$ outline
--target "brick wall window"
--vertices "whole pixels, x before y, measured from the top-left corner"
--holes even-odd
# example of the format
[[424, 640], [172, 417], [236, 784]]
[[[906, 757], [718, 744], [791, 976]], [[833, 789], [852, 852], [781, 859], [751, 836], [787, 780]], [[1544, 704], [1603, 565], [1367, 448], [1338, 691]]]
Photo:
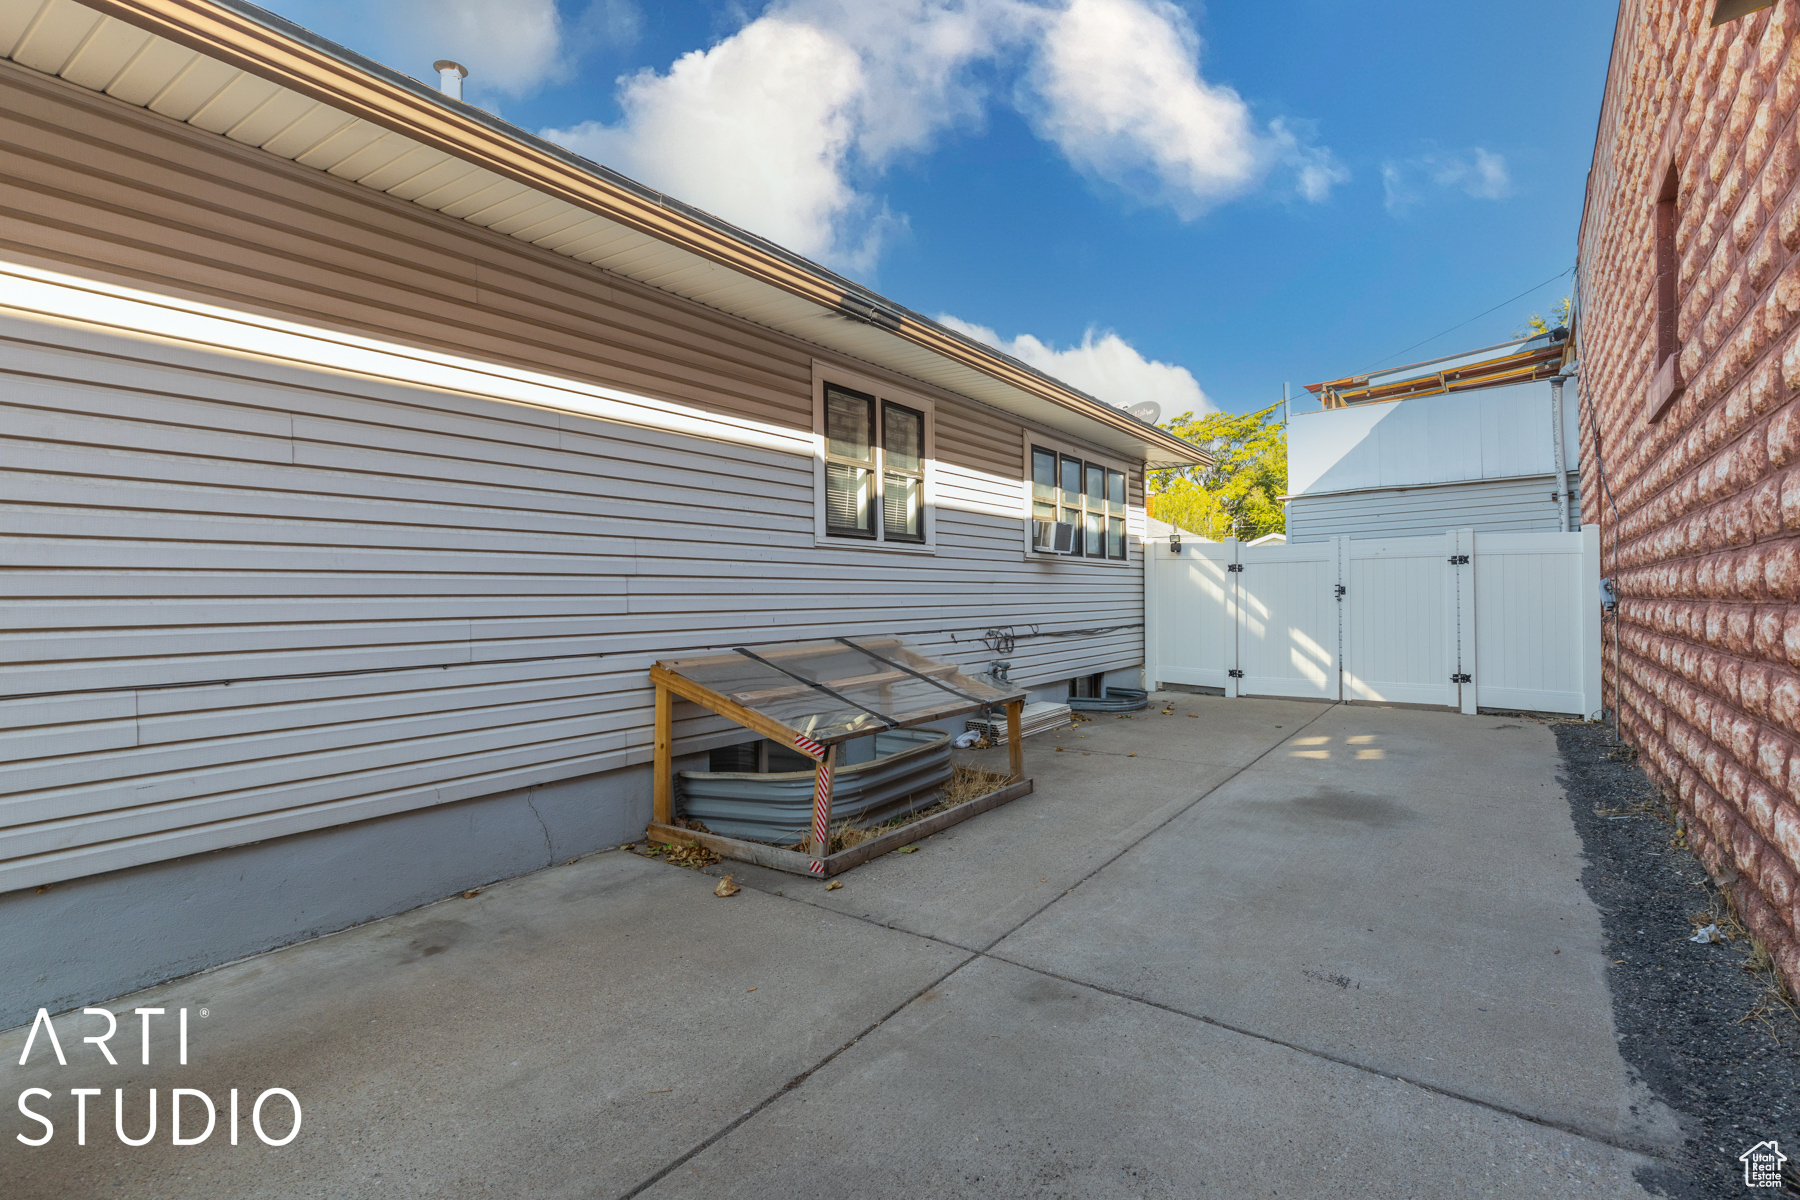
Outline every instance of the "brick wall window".
[[1656, 199], [1654, 217], [1654, 290], [1655, 312], [1654, 337], [1655, 368], [1648, 396], [1648, 420], [1653, 423], [1661, 419], [1683, 390], [1679, 369], [1678, 306], [1678, 260], [1676, 238], [1680, 181], [1676, 167], [1671, 163]]

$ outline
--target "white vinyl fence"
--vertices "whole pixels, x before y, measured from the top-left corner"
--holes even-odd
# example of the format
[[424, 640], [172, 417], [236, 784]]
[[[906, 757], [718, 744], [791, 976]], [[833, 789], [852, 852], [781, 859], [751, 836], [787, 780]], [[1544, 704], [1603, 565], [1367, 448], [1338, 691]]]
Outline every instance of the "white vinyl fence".
[[1343, 538], [1286, 546], [1185, 541], [1178, 552], [1161, 542], [1149, 544], [1146, 574], [1146, 670], [1150, 687], [1168, 683], [1221, 688], [1227, 696], [1258, 695], [1442, 705], [1473, 714], [1480, 708], [1594, 715], [1600, 710], [1599, 530], [1578, 532], [1479, 533], [1462, 529], [1435, 536], [1360, 540]]

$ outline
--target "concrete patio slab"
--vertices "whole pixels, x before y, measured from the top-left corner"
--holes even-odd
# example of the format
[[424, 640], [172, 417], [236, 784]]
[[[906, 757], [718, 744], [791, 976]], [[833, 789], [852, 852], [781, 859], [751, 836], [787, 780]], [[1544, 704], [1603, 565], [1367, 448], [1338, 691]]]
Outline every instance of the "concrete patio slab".
[[[714, 868], [754, 887], [972, 949], [987, 947], [1043, 906], [1214, 787], [1271, 750], [1298, 727], [1323, 715], [1329, 707], [1316, 702], [1276, 700], [1225, 701], [1214, 697], [1171, 694], [1178, 715], [1162, 718], [1159, 706], [1121, 721], [1104, 714], [1093, 722], [1027, 740], [1028, 769], [1036, 784], [1033, 794], [920, 842], [916, 853], [883, 856], [842, 877], [843, 888], [828, 892], [822, 883], [736, 862]], [[995, 749], [963, 756], [965, 760], [998, 772], [1006, 771], [1006, 750]]]
[[[60, 1068], [41, 1033], [25, 1068], [18, 1067], [25, 1029], [0, 1035], [9, 1094], [40, 1085], [55, 1098], [33, 1104], [58, 1126], [48, 1146], [27, 1149], [12, 1134], [42, 1132], [14, 1111], [0, 1140], [0, 1194], [11, 1200], [62, 1200], [90, 1196], [610, 1196], [628, 1189], [848, 1041], [968, 957], [934, 943], [748, 891], [720, 900], [710, 878], [615, 851], [187, 979], [119, 1002], [115, 1068], [80, 1036], [104, 1031], [104, 1019], [74, 1015], [57, 1020], [69, 1066]], [[302, 1136], [282, 1150], [261, 1145], [248, 1125], [252, 1101], [267, 1087], [286, 1087], [302, 1102]], [[171, 1146], [168, 1107], [172, 1086], [204, 1090], [221, 1106], [220, 1129], [200, 1147]], [[150, 1087], [159, 1091], [158, 1136], [142, 1149], [121, 1146], [114, 1132], [115, 1088], [125, 1090], [127, 1134], [142, 1136]], [[105, 1089], [88, 1103], [88, 1147], [76, 1145], [74, 1087]], [[153, 1021], [149, 1068], [141, 1064], [138, 1006], [168, 1010]], [[228, 1145], [224, 1111], [230, 1088], [241, 1092], [240, 1144]], [[176, 1012], [189, 1009], [189, 1066], [178, 1066]], [[264, 1113], [273, 1138], [288, 1128], [281, 1100]], [[205, 1121], [191, 1098], [183, 1121], [190, 1136]]]
[[929, 992], [796, 1088], [659, 1181], [648, 1197], [1035, 1197], [1430, 1197], [1622, 1198], [1647, 1195], [1631, 1179], [1642, 1157], [1139, 1004], [981, 958]]
[[1598, 914], [1579, 884], [1581, 848], [1555, 775], [1557, 753], [1549, 728], [1528, 720], [1341, 705], [1075, 890], [992, 950], [1002, 958], [1098, 985], [1627, 1144], [1667, 1146], [1680, 1132], [1643, 1087], [1632, 1084], [1616, 1050]]
[[[1097, 723], [1026, 749], [1039, 792], [846, 875], [842, 889], [779, 874], [722, 900], [707, 875], [618, 853], [603, 854], [121, 999], [116, 1068], [79, 1040], [104, 1023], [75, 1013], [58, 1018], [68, 1067], [40, 1042], [17, 1068], [26, 1029], [0, 1034], [11, 1094], [41, 1085], [58, 1136], [35, 1150], [14, 1137], [39, 1131], [16, 1111], [0, 1122], [0, 1194], [7, 1196], [633, 1196], [639, 1194], [1165, 1196], [1641, 1196], [1631, 1176], [1674, 1136], [1672, 1121], [1631, 1086], [1613, 1043], [1595, 913], [1576, 881], [1578, 851], [1546, 731], [1528, 721], [1181, 695], [1175, 717]], [[171, 1087], [243, 1094], [240, 1144], [170, 1145], [167, 1107]], [[302, 1136], [276, 1150], [250, 1135], [247, 1108], [264, 1087], [292, 1090], [306, 1112]], [[111, 1089], [125, 1089], [127, 1135], [142, 1131], [149, 1087], [162, 1099], [157, 1138], [134, 1150], [114, 1136]], [[89, 1103], [88, 1146], [75, 1145], [73, 1087], [106, 1089]], [[136, 1007], [160, 1007], [148, 1067], [139, 1062]], [[175, 1064], [175, 1010], [190, 1010], [190, 1066]]]

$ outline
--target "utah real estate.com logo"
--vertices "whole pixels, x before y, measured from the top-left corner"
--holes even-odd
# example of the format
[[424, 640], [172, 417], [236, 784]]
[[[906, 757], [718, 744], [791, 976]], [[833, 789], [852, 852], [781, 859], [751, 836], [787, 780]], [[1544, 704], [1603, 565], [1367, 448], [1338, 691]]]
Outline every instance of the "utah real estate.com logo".
[[1747, 1188], [1782, 1188], [1781, 1167], [1788, 1157], [1782, 1153], [1776, 1140], [1768, 1140], [1754, 1145], [1739, 1156], [1744, 1168], [1744, 1183]]

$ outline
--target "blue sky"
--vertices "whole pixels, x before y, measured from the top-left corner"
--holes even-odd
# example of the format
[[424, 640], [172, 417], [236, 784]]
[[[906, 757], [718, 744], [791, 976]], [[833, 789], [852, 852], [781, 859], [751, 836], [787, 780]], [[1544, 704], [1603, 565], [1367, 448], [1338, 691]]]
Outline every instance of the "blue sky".
[[1200, 5], [1154, 0], [791, 0], [747, 4], [634, 0], [264, 0], [278, 13], [419, 79], [443, 56], [468, 65], [470, 101], [842, 270], [914, 310], [949, 319], [1117, 404], [1155, 398], [1169, 414], [1200, 404], [1240, 412], [1278, 400], [1284, 379], [1295, 385], [1499, 341], [1570, 290], [1566, 276], [1444, 337], [1396, 354], [1570, 267], [1614, 15], [1606, 4], [1362, 5], [1333, 0]]

